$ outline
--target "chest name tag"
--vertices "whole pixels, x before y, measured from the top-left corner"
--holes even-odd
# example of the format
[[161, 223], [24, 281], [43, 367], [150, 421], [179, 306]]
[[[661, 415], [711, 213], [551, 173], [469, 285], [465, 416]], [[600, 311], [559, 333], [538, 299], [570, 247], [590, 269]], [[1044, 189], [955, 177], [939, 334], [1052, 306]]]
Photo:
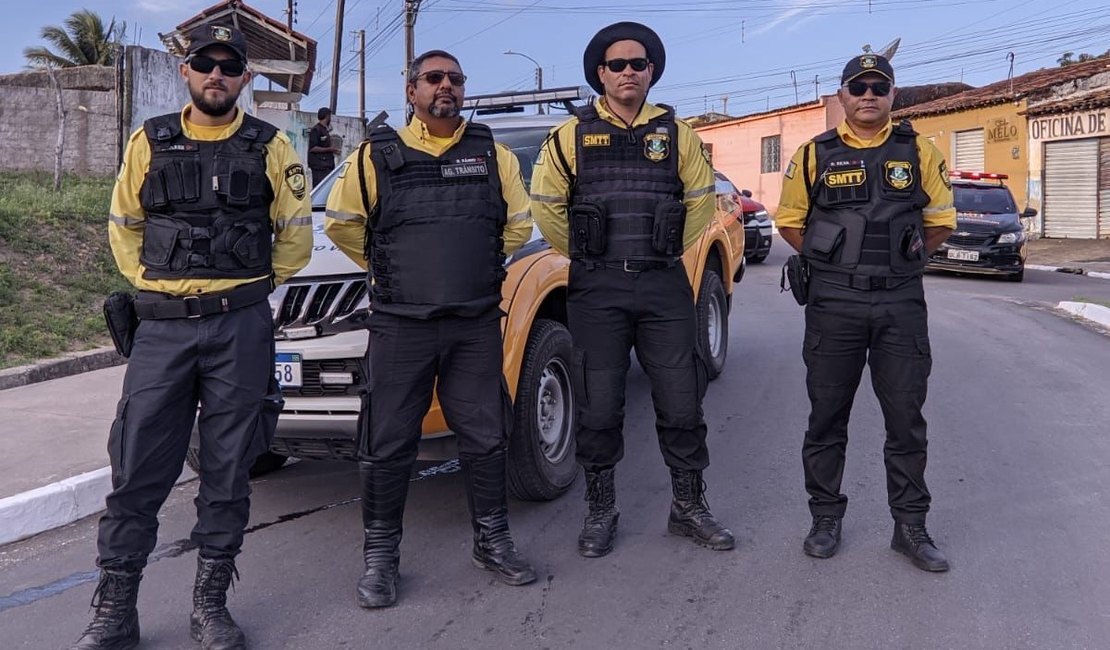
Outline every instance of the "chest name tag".
[[582, 145], [585, 147], [608, 147], [611, 143], [611, 138], [610, 134], [584, 134], [582, 140]]
[[476, 176], [484, 176], [488, 175], [488, 167], [484, 159], [476, 159], [474, 160], [467, 160], [441, 166], [441, 173], [443, 178], [454, 178]]
[[199, 146], [194, 143], [186, 143], [182, 144], [178, 144], [158, 147], [157, 150], [159, 153], [166, 152], [193, 152], [199, 150]]

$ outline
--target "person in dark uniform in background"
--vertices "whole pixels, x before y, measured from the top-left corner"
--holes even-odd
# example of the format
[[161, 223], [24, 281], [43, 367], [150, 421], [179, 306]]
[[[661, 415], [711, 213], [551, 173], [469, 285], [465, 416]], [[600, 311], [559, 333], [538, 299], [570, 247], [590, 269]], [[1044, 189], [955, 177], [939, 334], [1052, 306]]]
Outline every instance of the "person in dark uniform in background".
[[714, 550], [733, 549], [733, 534], [713, 517], [705, 500], [702, 473], [709, 461], [701, 402], [707, 385], [707, 369], [697, 342], [695, 301], [681, 256], [704, 232], [715, 212], [714, 175], [701, 141], [689, 126], [676, 119], [672, 108], [646, 102], [647, 90], [662, 77], [666, 52], [657, 34], [645, 25], [622, 21], [600, 30], [589, 43], [582, 58], [586, 79], [601, 98], [552, 131], [535, 165], [531, 197], [537, 225], [554, 248], [571, 259], [568, 290], [568, 315], [579, 374], [577, 460], [585, 468], [588, 512], [577, 544], [580, 555], [599, 558], [613, 550], [619, 515], [615, 500], [614, 466], [622, 459], [625, 385], [632, 347], [651, 381], [659, 444], [672, 478], [673, 497], [667, 529]]
[[803, 255], [810, 268], [804, 351], [811, 411], [803, 447], [805, 481], [813, 523], [802, 549], [810, 556], [827, 559], [837, 552], [848, 497], [841, 493], [849, 415], [865, 362], [870, 368], [873, 388], [882, 408], [886, 429], [885, 459], [889, 508], [895, 522], [891, 548], [909, 556], [918, 569], [946, 572], [949, 563], [928, 534], [925, 523], [931, 500], [924, 478], [926, 463], [926, 422], [922, 415], [932, 363], [922, 276], [927, 258], [955, 228], [955, 209], [944, 158], [929, 140], [916, 134], [907, 121], [894, 126], [889, 116], [895, 93], [893, 68], [884, 57], [869, 53], [852, 58], [845, 66], [838, 95], [846, 113], [844, 123], [802, 145], [787, 167], [776, 224], [784, 239]]
[[417, 457], [422, 422], [436, 390], [448, 426], [456, 435], [474, 533], [472, 561], [508, 585], [522, 585], [535, 581], [534, 569], [515, 548], [508, 526], [506, 492], [506, 449], [512, 408], [502, 372], [501, 295], [505, 257], [527, 241], [533, 228], [518, 159], [507, 147], [495, 143], [489, 128], [460, 118], [466, 78], [455, 56], [436, 49], [414, 59], [406, 91], [415, 116], [400, 132], [382, 126], [351, 157], [328, 199], [324, 232], [354, 261], [369, 271], [372, 284], [368, 358], [370, 374], [369, 429], [360, 443], [365, 569], [356, 592], [362, 607], [388, 607], [396, 602], [402, 518], [412, 467]]
[[318, 121], [310, 130], [309, 139], [308, 165], [311, 171], [312, 179], [311, 178], [313, 188], [335, 168], [335, 156], [340, 153], [340, 149], [333, 145], [330, 133], [331, 110], [327, 107], [322, 107], [317, 111]]
[[303, 168], [289, 140], [276, 128], [237, 109], [235, 100], [250, 81], [245, 37], [235, 28], [209, 23], [190, 32], [185, 61], [179, 68], [193, 100], [179, 113], [152, 118], [131, 136], [113, 194], [108, 230], [111, 247], [121, 273], [139, 290], [134, 304], [139, 321], [108, 446], [114, 483], [99, 525], [98, 562], [102, 574], [94, 596], [95, 618], [74, 648], [81, 650], [133, 648], [139, 641], [136, 595], [146, 561], [156, 542], [159, 510], [181, 472], [199, 406], [200, 466], [196, 524], [190, 537], [199, 549], [190, 633], [206, 649], [245, 648], [244, 636], [226, 609], [226, 590], [237, 573], [234, 560], [240, 549], [249, 513], [248, 471], [258, 455], [268, 450], [283, 402], [273, 374], [274, 348], [269, 292], [308, 263], [312, 243], [311, 216]]

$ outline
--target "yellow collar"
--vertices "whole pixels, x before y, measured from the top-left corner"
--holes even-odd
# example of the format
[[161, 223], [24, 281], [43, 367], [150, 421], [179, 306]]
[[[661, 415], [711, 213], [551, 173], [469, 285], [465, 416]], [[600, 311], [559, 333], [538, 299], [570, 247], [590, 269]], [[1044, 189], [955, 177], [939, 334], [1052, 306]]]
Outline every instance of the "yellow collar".
[[883, 144], [889, 137], [893, 129], [892, 121], [888, 120], [887, 124], [872, 138], [866, 140], [859, 137], [853, 132], [847, 122], [843, 121], [837, 128], [838, 134], [847, 145], [853, 148], [872, 148]]
[[459, 126], [451, 136], [447, 137], [436, 136], [430, 133], [426, 124], [414, 115], [409, 123], [404, 129], [411, 137], [420, 142], [438, 145], [453, 145], [460, 141], [466, 126], [466, 120], [460, 120]]
[[191, 140], [202, 141], [216, 141], [228, 139], [238, 131], [242, 124], [244, 117], [243, 111], [237, 108], [235, 117], [231, 123], [217, 126], [204, 126], [188, 121], [194, 106], [190, 103], [183, 108], [180, 115], [182, 129], [185, 136]]
[[[639, 112], [633, 121], [631, 126], [635, 127], [644, 125], [649, 121], [666, 113], [663, 108], [645, 101]], [[621, 118], [608, 109], [604, 96], [597, 100], [595, 105], [599, 115], [603, 119], [617, 126], [625, 127], [626, 125]]]

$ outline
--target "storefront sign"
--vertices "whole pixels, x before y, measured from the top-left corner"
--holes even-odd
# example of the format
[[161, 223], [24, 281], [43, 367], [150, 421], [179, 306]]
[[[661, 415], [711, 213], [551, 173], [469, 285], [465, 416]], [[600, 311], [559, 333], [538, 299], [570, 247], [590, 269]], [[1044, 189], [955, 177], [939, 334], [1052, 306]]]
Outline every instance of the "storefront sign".
[[987, 143], [1004, 142], [1018, 139], [1018, 127], [1002, 117], [1001, 119], [994, 120], [992, 126], [986, 130], [986, 137]]
[[1035, 118], [1030, 121], [1030, 135], [1033, 140], [1051, 140], [1087, 137], [1110, 134], [1110, 108], [1104, 108], [1099, 110], [1046, 116]]

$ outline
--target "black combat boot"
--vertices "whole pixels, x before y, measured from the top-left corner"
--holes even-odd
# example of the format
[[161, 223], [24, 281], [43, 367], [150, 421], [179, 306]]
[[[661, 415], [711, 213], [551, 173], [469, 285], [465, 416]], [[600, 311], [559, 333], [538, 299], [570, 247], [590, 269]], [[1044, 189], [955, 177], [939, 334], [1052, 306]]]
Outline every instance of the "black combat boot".
[[193, 611], [190, 618], [190, 630], [192, 638], [201, 643], [202, 650], [244, 650], [246, 646], [245, 637], [242, 631], [232, 618], [226, 606], [227, 592], [233, 579], [238, 579], [238, 573], [232, 558], [209, 559], [198, 555], [196, 579], [193, 594]]
[[140, 634], [136, 604], [138, 587], [142, 576], [141, 571], [130, 570], [102, 569], [99, 582], [90, 604], [95, 610], [94, 618], [78, 641], [72, 646], [70, 650], [128, 650], [137, 646], [140, 638]]
[[585, 472], [586, 482], [586, 492], [585, 497], [588, 504], [588, 510], [578, 541], [578, 551], [581, 556], [594, 558], [604, 556], [611, 552], [615, 543], [619, 513], [615, 504], [615, 469], [611, 467], [602, 470]]
[[673, 498], [668, 523], [668, 531], [673, 534], [691, 537], [696, 544], [714, 550], [732, 550], [735, 544], [733, 534], [713, 517], [705, 498], [705, 484], [702, 479], [702, 471], [671, 468]]
[[518, 586], [528, 584], [536, 580], [535, 572], [525, 557], [516, 550], [508, 527], [506, 492], [506, 455], [504, 450], [499, 450], [485, 456], [460, 458], [474, 531], [474, 540], [472, 560], [476, 567], [493, 571], [500, 581], [509, 585]]
[[834, 515], [815, 515], [813, 519], [812, 526], [803, 544], [803, 549], [806, 555], [817, 558], [826, 559], [836, 554], [841, 538], [841, 530], [842, 518]]
[[944, 572], [949, 570], [949, 564], [943, 553], [938, 549], [926, 530], [924, 523], [916, 524], [909, 524], [896, 522], [891, 543], [891, 548], [909, 557], [914, 565], [921, 570], [932, 572]]
[[365, 608], [379, 608], [394, 605], [397, 599], [397, 584], [399, 576], [399, 546], [402, 535], [402, 518], [410, 480], [411, 465], [391, 466], [364, 462], [359, 464], [362, 484], [362, 510], [364, 529], [364, 543], [363, 554], [365, 570], [358, 582], [357, 591], [358, 604]]

